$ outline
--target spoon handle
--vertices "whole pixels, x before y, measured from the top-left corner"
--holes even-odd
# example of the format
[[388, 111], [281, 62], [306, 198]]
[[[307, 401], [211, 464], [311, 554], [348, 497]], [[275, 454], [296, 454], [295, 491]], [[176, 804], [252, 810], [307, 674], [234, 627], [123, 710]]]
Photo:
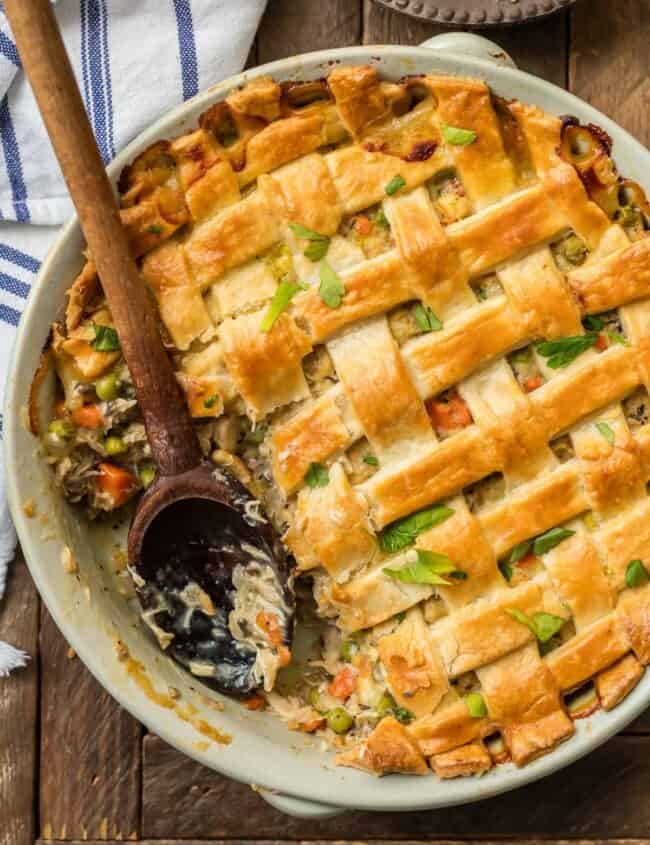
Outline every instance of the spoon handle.
[[51, 5], [50, 0], [5, 0], [4, 8], [10, 23], [22, 61], [78, 214], [79, 220], [110, 308], [125, 358], [133, 379], [152, 450], [161, 475], [175, 475], [199, 465], [201, 453], [188, 411], [160, 337], [152, 305], [129, 248], [113, 190], [106, 175]]

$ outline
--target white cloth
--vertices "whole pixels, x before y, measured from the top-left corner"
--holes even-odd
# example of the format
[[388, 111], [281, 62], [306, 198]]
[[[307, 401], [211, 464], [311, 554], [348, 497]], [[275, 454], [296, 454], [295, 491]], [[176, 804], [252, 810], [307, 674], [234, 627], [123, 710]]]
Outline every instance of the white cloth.
[[[122, 147], [161, 114], [205, 88], [242, 69], [267, 0], [57, 0], [56, 13], [104, 162], [109, 162]], [[10, 351], [24, 304], [41, 262], [62, 223], [74, 211], [24, 72], [0, 1], [0, 222], [0, 245], [0, 401], [4, 388]], [[4, 592], [8, 565], [15, 551], [15, 533], [9, 517], [4, 486], [3, 458], [0, 454], [0, 600]], [[21, 663], [25, 655], [0, 643], [0, 677]]]

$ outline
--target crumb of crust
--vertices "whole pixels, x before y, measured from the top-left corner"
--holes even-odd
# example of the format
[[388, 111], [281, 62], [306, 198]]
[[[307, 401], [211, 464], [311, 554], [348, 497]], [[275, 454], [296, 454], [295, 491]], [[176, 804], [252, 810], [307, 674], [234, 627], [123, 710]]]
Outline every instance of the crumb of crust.
[[76, 658], [77, 656], [76, 652], [73, 647], [69, 647], [67, 653], [67, 658], [68, 660], [72, 660]]
[[37, 507], [34, 499], [31, 498], [26, 500], [23, 504], [23, 511], [26, 517], [31, 518], [35, 516], [37, 511]]
[[79, 572], [79, 568], [78, 563], [70, 548], [67, 545], [63, 547], [61, 554], [61, 562], [65, 571], [69, 574], [74, 574]]
[[181, 697], [181, 693], [180, 692], [177, 688], [173, 686], [169, 686], [168, 689], [168, 694], [171, 699], [176, 700], [180, 698]]
[[42, 513], [39, 518], [39, 523], [43, 526], [47, 525], [49, 521], [49, 518], [47, 514], [43, 513]]
[[210, 747], [210, 743], [206, 741], [198, 741], [194, 743], [193, 742], [194, 747], [199, 751], [205, 751]]
[[121, 640], [117, 640], [115, 644], [115, 650], [118, 661], [122, 662], [126, 661], [129, 657], [129, 652], [128, 648]]

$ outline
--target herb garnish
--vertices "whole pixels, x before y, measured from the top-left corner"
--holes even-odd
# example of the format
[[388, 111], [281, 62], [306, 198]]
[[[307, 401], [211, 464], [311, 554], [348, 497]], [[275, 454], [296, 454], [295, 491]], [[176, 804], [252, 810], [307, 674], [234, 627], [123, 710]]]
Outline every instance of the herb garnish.
[[470, 715], [474, 718], [483, 718], [487, 716], [488, 711], [484, 700], [481, 694], [477, 692], [471, 692], [465, 696], [464, 700]]
[[548, 642], [563, 626], [566, 622], [566, 619], [544, 612], [537, 612], [531, 617], [524, 612], [517, 608], [505, 608], [505, 612], [518, 622], [524, 625], [532, 632], [539, 642], [543, 644]]
[[650, 580], [650, 576], [643, 562], [639, 558], [631, 561], [627, 564], [625, 578], [626, 586], [630, 588], [638, 587]]
[[378, 466], [379, 464], [378, 458], [372, 454], [367, 454], [362, 457], [363, 462], [370, 466]]
[[536, 347], [539, 354], [548, 359], [546, 363], [550, 368], [555, 369], [565, 367], [581, 354], [596, 344], [598, 337], [597, 332], [590, 332], [583, 335], [563, 338], [555, 340], [543, 342]]
[[406, 185], [406, 181], [401, 175], [397, 174], [387, 183], [384, 189], [386, 194], [390, 196], [394, 195], [398, 191]]
[[312, 462], [309, 467], [305, 476], [305, 483], [309, 488], [324, 487], [329, 484], [329, 473], [327, 467], [317, 462]]
[[513, 574], [513, 570], [510, 564], [507, 560], [503, 560], [498, 563], [498, 567], [503, 576], [507, 582], [511, 581]]
[[98, 351], [103, 352], [111, 352], [118, 351], [121, 349], [117, 331], [113, 328], [107, 325], [93, 324], [95, 335], [91, 345]]
[[213, 395], [205, 399], [203, 404], [205, 408], [209, 409], [213, 407], [217, 401], [218, 398], [217, 395]]
[[271, 329], [276, 321], [280, 316], [288, 307], [291, 300], [299, 291], [308, 289], [308, 285], [299, 282], [295, 282], [288, 280], [283, 280], [278, 286], [261, 322], [260, 327], [262, 331], [267, 332]]
[[467, 146], [475, 142], [478, 136], [475, 131], [449, 125], [443, 122], [441, 127], [444, 140], [453, 145], [463, 146]]
[[437, 506], [423, 510], [390, 524], [382, 533], [380, 537], [380, 548], [386, 552], [397, 552], [413, 544], [418, 536], [426, 530], [441, 523], [454, 514], [454, 510], [445, 506]]
[[298, 238], [306, 239], [309, 243], [304, 252], [305, 257], [314, 262], [321, 260], [326, 254], [328, 250], [330, 242], [330, 238], [309, 228], [297, 223], [289, 223], [289, 227]]
[[422, 331], [427, 332], [438, 331], [442, 329], [443, 325], [441, 321], [437, 317], [431, 308], [425, 306], [421, 303], [416, 303], [413, 308], [413, 316], [418, 326]]
[[506, 575], [503, 569], [501, 570], [508, 581], [512, 574], [511, 565], [515, 564], [528, 555], [531, 551], [536, 555], [540, 555], [544, 554], [552, 549], [564, 540], [575, 534], [573, 530], [556, 527], [535, 538], [528, 539], [516, 545], [502, 563], [510, 569], [510, 577]]
[[384, 573], [395, 579], [405, 583], [440, 585], [450, 585], [451, 581], [441, 576], [450, 575], [458, 571], [453, 561], [446, 555], [430, 551], [418, 549], [415, 552], [415, 560], [400, 569], [395, 569], [387, 567], [383, 569]]
[[613, 430], [610, 425], [605, 422], [599, 422], [595, 424], [598, 431], [609, 444], [614, 445], [615, 441], [615, 434]]
[[319, 293], [322, 301], [329, 307], [334, 309], [339, 307], [346, 292], [345, 287], [341, 279], [338, 275], [324, 259], [320, 266], [320, 280]]

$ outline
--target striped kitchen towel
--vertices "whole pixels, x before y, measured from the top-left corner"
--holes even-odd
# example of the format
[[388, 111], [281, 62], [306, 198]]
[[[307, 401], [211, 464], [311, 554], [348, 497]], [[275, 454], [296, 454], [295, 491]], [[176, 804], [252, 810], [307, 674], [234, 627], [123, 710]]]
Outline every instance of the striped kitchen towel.
[[[267, 0], [57, 0], [56, 13], [104, 162], [108, 163], [122, 147], [159, 116], [201, 90], [242, 69]], [[41, 262], [54, 239], [59, 225], [72, 214], [73, 208], [21, 64], [0, 0], [0, 397], [1, 401], [10, 353], [23, 306]], [[15, 535], [8, 512], [4, 485], [3, 458], [0, 452], [0, 600], [4, 592], [8, 565], [15, 549]], [[25, 654], [0, 642], [0, 677], [25, 662]], [[2, 437], [2, 419], [0, 415], [0, 441]]]

